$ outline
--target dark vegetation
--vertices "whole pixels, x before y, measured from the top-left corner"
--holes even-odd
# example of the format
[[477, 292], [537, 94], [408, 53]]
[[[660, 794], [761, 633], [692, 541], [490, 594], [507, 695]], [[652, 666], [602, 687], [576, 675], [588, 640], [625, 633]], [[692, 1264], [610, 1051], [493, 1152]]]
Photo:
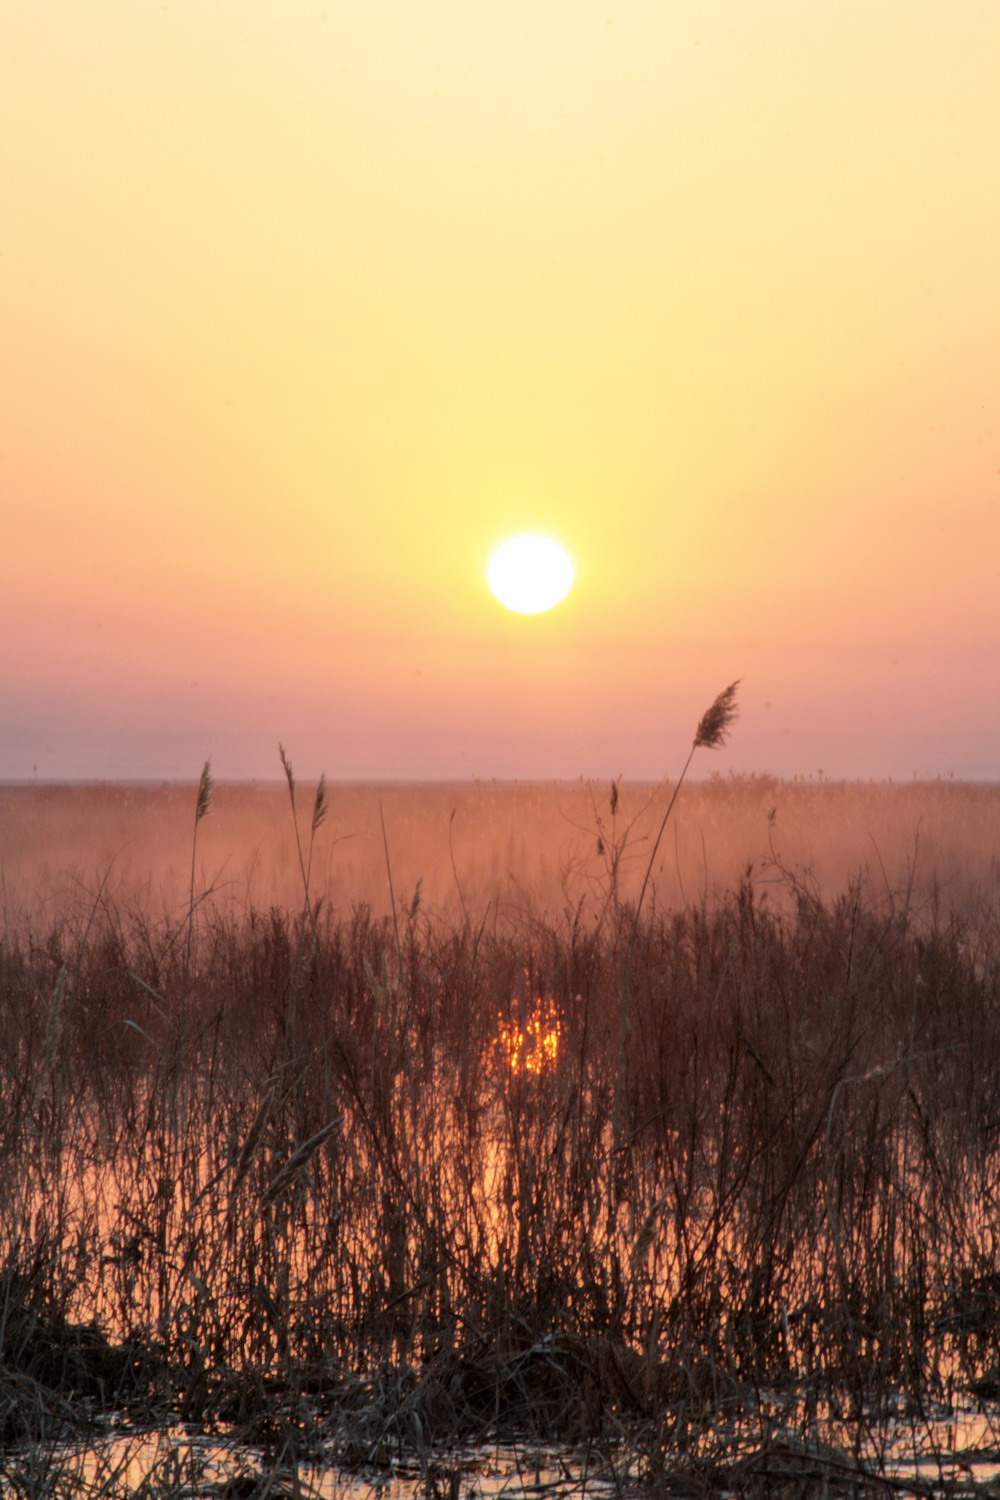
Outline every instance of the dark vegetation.
[[[458, 1500], [464, 1469], [439, 1457], [485, 1440], [541, 1440], [601, 1455], [612, 1482], [683, 1494], [857, 1493], [892, 1484], [871, 1438], [904, 1409], [930, 1427], [958, 1394], [994, 1400], [1000, 1392], [1000, 1275], [994, 1266], [1000, 1150], [1000, 955], [988, 892], [963, 921], [932, 881], [926, 896], [859, 881], [832, 900], [783, 865], [770, 837], [767, 873], [749, 866], [734, 890], [669, 909], [657, 900], [655, 860], [692, 755], [721, 744], [737, 710], [733, 683], [701, 718], [681, 778], [646, 833], [614, 782], [605, 813], [592, 801], [598, 880], [578, 866], [585, 895], [561, 909], [487, 901], [475, 916], [448, 847], [461, 913], [433, 915], [396, 891], [382, 806], [378, 814], [391, 904], [384, 915], [314, 897], [314, 854], [328, 808], [321, 778], [303, 838], [292, 767], [282, 748], [302, 900], [297, 909], [220, 901], [198, 887], [198, 839], [216, 789], [207, 763], [195, 797], [186, 902], [155, 914], [144, 891], [127, 901], [107, 875], [78, 910], [8, 911], [0, 958], [0, 1446], [46, 1443], [106, 1419], [227, 1431], [292, 1468], [290, 1488], [270, 1472], [236, 1476], [217, 1492], [300, 1494], [302, 1459], [366, 1468], [416, 1457], [425, 1494]], [[5, 1470], [13, 1494], [77, 1493], [75, 1477], [52, 1463]], [[89, 1493], [117, 1494], [128, 1474], [115, 1466]], [[205, 1493], [204, 1475], [185, 1485], [176, 1476], [170, 1494]], [[909, 1493], [938, 1491], [911, 1477]]]
[[[629, 1450], [631, 1473], [697, 1476], [705, 1494], [748, 1462], [744, 1425], [737, 1455], [725, 1427], [784, 1401], [804, 1441], [834, 1414], [867, 1425], [904, 1398], [917, 1411], [964, 1391], [1000, 1392], [1000, 1273], [995, 1267], [1000, 1153], [1000, 966], [990, 929], [855, 889], [826, 903], [788, 874], [782, 911], [761, 899], [749, 877], [731, 895], [673, 912], [608, 900], [601, 920], [433, 919], [414, 898], [380, 920], [362, 908], [342, 916], [306, 895], [302, 909], [223, 914], [193, 903], [178, 919], [152, 918], [99, 891], [77, 921], [63, 917], [44, 937], [8, 931], [0, 955], [0, 1441], [46, 1436], [113, 1410], [236, 1427], [256, 1444], [362, 1464], [502, 1433]], [[760, 1414], [756, 1455], [782, 1463]]]

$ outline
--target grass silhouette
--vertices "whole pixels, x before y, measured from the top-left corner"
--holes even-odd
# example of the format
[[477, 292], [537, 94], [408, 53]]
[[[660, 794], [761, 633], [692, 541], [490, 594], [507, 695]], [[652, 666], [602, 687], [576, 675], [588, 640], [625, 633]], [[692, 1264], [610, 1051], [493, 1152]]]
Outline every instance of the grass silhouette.
[[[0, 944], [0, 1437], [11, 1444], [124, 1408], [149, 1420], [225, 1423], [270, 1453], [387, 1464], [402, 1447], [422, 1452], [497, 1435], [594, 1444], [625, 1473], [661, 1484], [669, 1473], [703, 1493], [797, 1475], [795, 1452], [843, 1483], [849, 1445], [816, 1457], [835, 1410], [856, 1435], [899, 1411], [990, 1388], [1000, 1363], [994, 1242], [1000, 1111], [1000, 977], [995, 924], [855, 884], [827, 901], [798, 873], [777, 870], [785, 900], [746, 879], [712, 900], [671, 907], [643, 900], [673, 799], [659, 824], [640, 888], [588, 924], [575, 913], [435, 913], [417, 898], [380, 917], [363, 905], [339, 912], [313, 895], [313, 847], [327, 808], [323, 782], [315, 794], [308, 846], [295, 839], [304, 901], [296, 908], [194, 904], [176, 914], [124, 904], [105, 882], [75, 918], [8, 927]], [[717, 743], [735, 713], [735, 683], [700, 722], [691, 751]], [[213, 792], [207, 764], [198, 790], [195, 837]], [[282, 753], [293, 818], [297, 785]], [[731, 1414], [753, 1410], [753, 1434]]]

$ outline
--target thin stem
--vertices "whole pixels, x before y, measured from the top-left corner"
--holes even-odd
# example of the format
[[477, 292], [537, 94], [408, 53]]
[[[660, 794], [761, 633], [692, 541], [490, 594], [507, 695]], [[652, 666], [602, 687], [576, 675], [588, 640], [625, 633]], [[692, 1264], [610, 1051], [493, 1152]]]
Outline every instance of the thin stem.
[[194, 922], [197, 836], [199, 823], [210, 811], [214, 782], [211, 772], [211, 760], [207, 759], [204, 765], [199, 782], [194, 818], [189, 895], [188, 924], [185, 966], [185, 975], [189, 974], [192, 953]]
[[388, 843], [382, 803], [380, 798], [379, 805], [379, 811], [386, 867], [388, 880], [396, 945], [400, 976], [402, 976], [403, 968], [403, 959], [401, 942], [393, 883]]
[[630, 947], [630, 956], [636, 940], [642, 906], [660, 843], [672, 810], [697, 746], [697, 740], [692, 745], [663, 817], [650, 854], [635, 911]]

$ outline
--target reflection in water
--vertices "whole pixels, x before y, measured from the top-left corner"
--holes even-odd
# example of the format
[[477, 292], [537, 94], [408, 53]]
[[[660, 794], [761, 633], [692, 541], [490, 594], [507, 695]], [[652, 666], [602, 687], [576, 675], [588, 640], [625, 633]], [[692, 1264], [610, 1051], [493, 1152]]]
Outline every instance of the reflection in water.
[[179, 1425], [153, 1432], [124, 1432], [84, 1446], [55, 1445], [45, 1449], [27, 1449], [0, 1464], [0, 1476], [15, 1495], [46, 1495], [51, 1500], [87, 1495], [134, 1495], [228, 1497], [250, 1496], [254, 1500], [437, 1500], [498, 1500], [502, 1497], [545, 1496], [558, 1500], [586, 1494], [601, 1500], [619, 1493], [626, 1476], [576, 1451], [502, 1445], [448, 1450], [378, 1470], [350, 1472], [319, 1462], [269, 1461], [258, 1451], [223, 1436], [204, 1436]]
[[[153, 1432], [124, 1431], [88, 1444], [26, 1448], [0, 1462], [0, 1476], [13, 1494], [47, 1495], [54, 1500], [80, 1495], [249, 1496], [279, 1500], [484, 1500], [532, 1496], [560, 1500], [589, 1495], [598, 1500], [649, 1493], [649, 1477], [626, 1442], [609, 1445], [601, 1457], [572, 1449], [502, 1444], [429, 1450], [381, 1468], [344, 1470], [316, 1455], [307, 1462], [271, 1458], [225, 1434], [206, 1436], [178, 1425]], [[798, 1399], [763, 1394], [753, 1413], [721, 1411], [702, 1454], [678, 1454], [659, 1477], [663, 1493], [726, 1497], [742, 1494], [851, 1496], [884, 1493], [887, 1485], [902, 1500], [976, 1493], [992, 1495], [1000, 1474], [1000, 1411], [957, 1407], [930, 1409], [920, 1418], [912, 1412], [885, 1413], [860, 1429], [824, 1411], [805, 1437]]]
[[551, 1070], [556, 1064], [561, 1039], [564, 1033], [564, 1024], [553, 996], [537, 996], [523, 1020], [499, 1018], [498, 1043], [502, 1055], [513, 1073], [525, 1072], [536, 1075]]

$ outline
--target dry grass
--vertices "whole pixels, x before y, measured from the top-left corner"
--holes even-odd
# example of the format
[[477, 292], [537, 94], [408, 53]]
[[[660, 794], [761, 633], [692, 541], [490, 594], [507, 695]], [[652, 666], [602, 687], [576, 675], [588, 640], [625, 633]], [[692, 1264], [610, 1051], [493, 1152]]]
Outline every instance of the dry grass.
[[[813, 1439], [832, 1409], [869, 1424], [903, 1393], [915, 1409], [1000, 1381], [1000, 1286], [994, 1269], [1000, 1129], [1000, 963], [987, 901], [962, 917], [904, 887], [857, 885], [824, 900], [804, 877], [779, 870], [671, 910], [651, 901], [638, 922], [626, 889], [596, 922], [531, 907], [434, 915], [408, 896], [392, 916], [334, 909], [312, 893], [318, 802], [290, 908], [195, 900], [178, 915], [106, 885], [69, 911], [10, 922], [0, 946], [0, 1422], [5, 1442], [49, 1434], [111, 1407], [230, 1423], [274, 1453], [321, 1451], [353, 1464], [503, 1432], [628, 1449], [630, 1471], [656, 1481], [686, 1472], [690, 1484], [765, 1483], [802, 1465], [849, 1482]], [[720, 1449], [726, 1422], [785, 1391], [799, 1461], [766, 1429]], [[559, 1033], [553, 1056], [531, 1068], [509, 1038], [530, 1037], [536, 1016]], [[733, 787], [691, 791], [725, 806]], [[790, 804], [817, 790], [768, 788]]]

